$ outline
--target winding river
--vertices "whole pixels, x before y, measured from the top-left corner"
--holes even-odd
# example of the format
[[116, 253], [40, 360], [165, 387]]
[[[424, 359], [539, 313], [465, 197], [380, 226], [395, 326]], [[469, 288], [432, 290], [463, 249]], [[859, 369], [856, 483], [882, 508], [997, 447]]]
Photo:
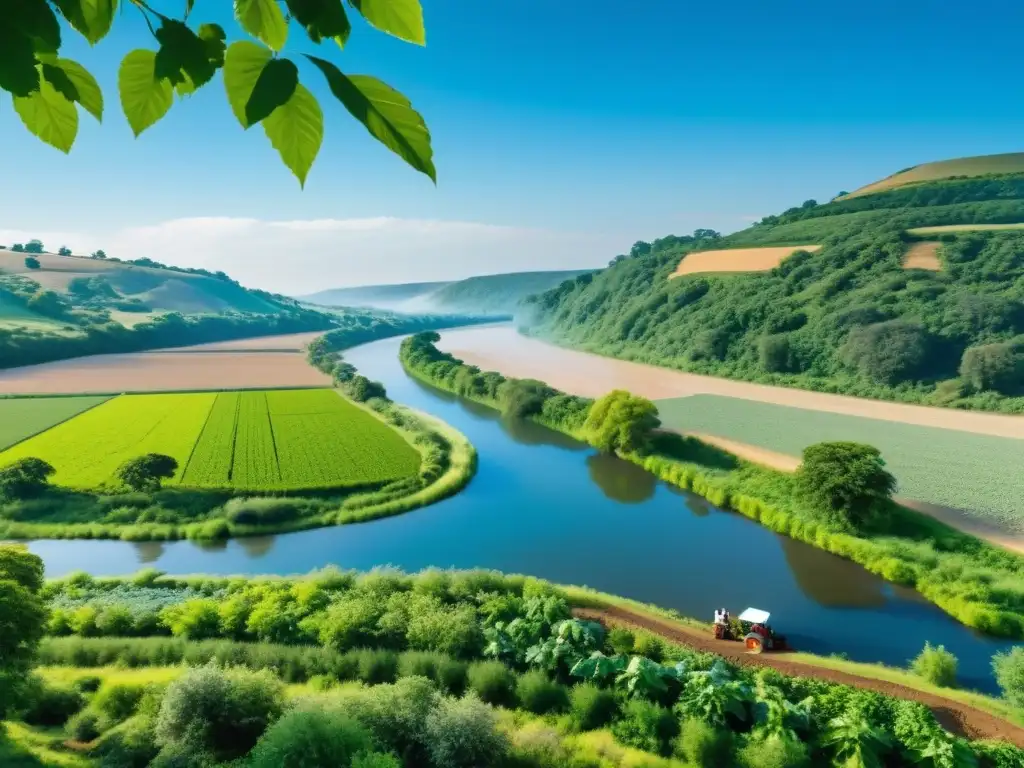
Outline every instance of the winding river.
[[989, 658], [1010, 645], [972, 633], [911, 591], [891, 585], [849, 562], [778, 535], [738, 515], [716, 509], [703, 499], [668, 486], [635, 466], [597, 453], [567, 437], [530, 423], [503, 421], [492, 411], [421, 384], [406, 375], [397, 361], [399, 339], [390, 339], [349, 350], [345, 357], [368, 377], [383, 381], [392, 399], [439, 416], [466, 434], [479, 451], [479, 471], [465, 492], [431, 507], [379, 521], [270, 537], [244, 539], [211, 546], [191, 542], [33, 541], [29, 546], [45, 560], [48, 575], [56, 576], [80, 569], [99, 574], [127, 574], [149, 565], [171, 573], [249, 574], [257, 573], [300, 574], [330, 564], [359, 569], [388, 564], [412, 571], [431, 566], [465, 568], [480, 567], [532, 574], [559, 582], [581, 584], [710, 619], [716, 606], [725, 606], [736, 612], [749, 605], [772, 611], [774, 624], [800, 649], [822, 654], [843, 653], [852, 659], [904, 665], [928, 642], [944, 645], [960, 659], [960, 680], [975, 688], [994, 691]]

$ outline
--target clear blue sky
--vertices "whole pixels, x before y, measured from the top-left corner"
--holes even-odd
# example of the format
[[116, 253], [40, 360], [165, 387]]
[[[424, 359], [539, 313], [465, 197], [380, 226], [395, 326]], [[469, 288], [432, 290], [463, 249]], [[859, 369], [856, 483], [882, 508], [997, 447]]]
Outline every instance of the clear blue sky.
[[[117, 103], [116, 68], [121, 56], [133, 47], [156, 47], [134, 9], [125, 8], [110, 38], [91, 50], [74, 34], [66, 53], [88, 65], [103, 85], [108, 108], [102, 128], [86, 115], [69, 158], [29, 137], [10, 108], [0, 109], [3, 185], [0, 189], [0, 230], [102, 233], [189, 217], [210, 216], [267, 220], [395, 218], [466, 222], [600, 235], [592, 262], [602, 263], [634, 241], [706, 226], [729, 230], [812, 197], [825, 198], [918, 162], [957, 156], [1024, 150], [1024, 60], [1020, 55], [1024, 7], [1012, 1], [863, 0], [857, 3], [649, 0], [643, 3], [572, 0], [424, 0], [428, 47], [408, 45], [358, 23], [347, 50], [328, 53], [345, 71], [375, 74], [407, 95], [426, 118], [434, 137], [437, 188], [378, 145], [331, 98], [310, 66], [300, 66], [302, 80], [320, 97], [327, 117], [324, 145], [303, 192], [280, 163], [259, 127], [243, 133], [226, 106], [220, 79], [173, 108], [168, 117], [134, 141]], [[222, 0], [198, 0], [193, 19], [221, 21], [232, 39], [239, 33]], [[490, 264], [482, 253], [476, 273], [517, 266]], [[313, 45], [295, 45], [301, 31], [293, 25], [290, 50], [313, 51]], [[183, 0], [161, 0], [156, 6], [176, 10]]]

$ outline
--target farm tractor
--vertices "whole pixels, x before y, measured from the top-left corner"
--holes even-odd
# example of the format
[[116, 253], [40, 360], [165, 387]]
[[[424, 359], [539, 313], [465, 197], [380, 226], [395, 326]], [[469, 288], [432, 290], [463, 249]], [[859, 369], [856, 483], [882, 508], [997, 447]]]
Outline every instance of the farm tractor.
[[766, 650], [781, 650], [787, 647], [785, 637], [776, 633], [769, 625], [770, 613], [756, 608], [747, 608], [739, 616], [727, 623], [716, 623], [714, 627], [716, 639], [741, 640], [748, 653], [759, 654]]

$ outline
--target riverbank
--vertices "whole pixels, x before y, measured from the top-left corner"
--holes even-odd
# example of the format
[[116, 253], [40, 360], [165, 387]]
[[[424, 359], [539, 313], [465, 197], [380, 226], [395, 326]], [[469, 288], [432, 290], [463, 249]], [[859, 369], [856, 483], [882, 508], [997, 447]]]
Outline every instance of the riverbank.
[[[989, 635], [1019, 639], [1024, 636], [1024, 617], [1017, 607], [1024, 603], [1024, 559], [893, 504], [886, 510], [885, 529], [872, 534], [855, 535], [829, 526], [795, 504], [791, 480], [786, 474], [756, 466], [695, 439], [677, 438], [657, 441], [656, 449], [646, 457], [633, 454], [621, 456], [669, 483], [702, 496], [718, 507], [733, 510], [777, 532], [855, 562], [887, 580], [910, 587], [962, 623]], [[410, 376], [493, 408], [501, 408], [494, 394], [505, 378], [496, 372], [484, 373], [437, 349], [422, 347], [412, 356], [409, 339], [402, 345], [402, 363]], [[577, 414], [575, 424], [544, 416], [544, 408], [537, 407], [529, 417], [579, 439], [582, 421]], [[565, 394], [549, 388], [545, 403], [557, 403]]]

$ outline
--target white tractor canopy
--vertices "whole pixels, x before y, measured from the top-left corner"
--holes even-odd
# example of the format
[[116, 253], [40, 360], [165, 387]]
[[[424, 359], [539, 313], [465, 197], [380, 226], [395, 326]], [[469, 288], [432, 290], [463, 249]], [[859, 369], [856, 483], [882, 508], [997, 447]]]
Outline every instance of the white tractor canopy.
[[750, 607], [744, 610], [738, 617], [739, 621], [748, 622], [754, 624], [765, 624], [769, 621], [770, 613], [763, 610]]

